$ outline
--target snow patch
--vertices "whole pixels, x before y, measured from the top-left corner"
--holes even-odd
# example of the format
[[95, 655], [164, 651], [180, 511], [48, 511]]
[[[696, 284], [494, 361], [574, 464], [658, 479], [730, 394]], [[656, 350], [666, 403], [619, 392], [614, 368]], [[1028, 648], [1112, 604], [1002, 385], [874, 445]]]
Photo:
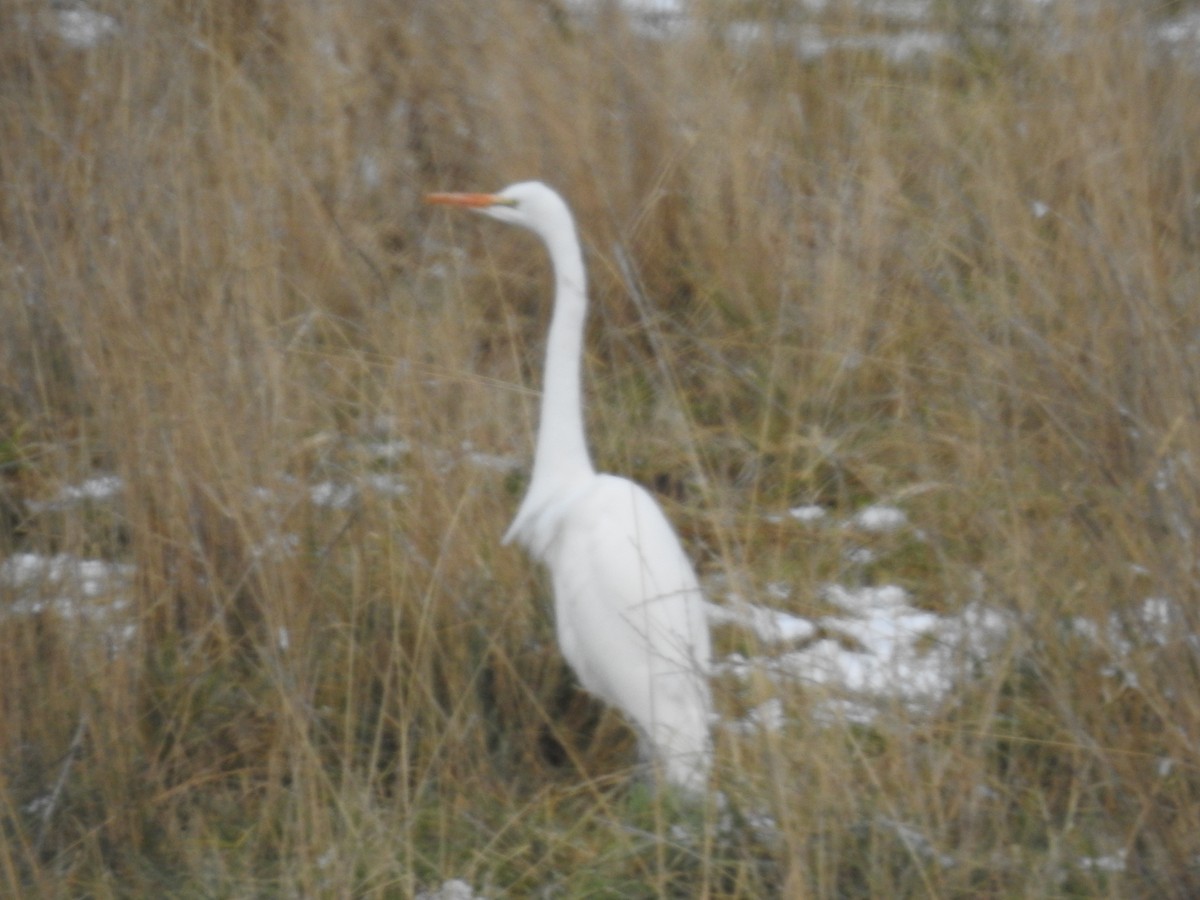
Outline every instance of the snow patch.
[[91, 49], [119, 33], [121, 29], [117, 20], [110, 16], [93, 10], [81, 4], [71, 8], [59, 9], [56, 13], [56, 30], [59, 37], [67, 44], [76, 49]]
[[794, 507], [788, 510], [788, 515], [793, 519], [802, 523], [809, 524], [818, 522], [827, 517], [827, 511], [821, 506], [813, 504]]
[[899, 508], [883, 505], [871, 505], [858, 511], [852, 521], [853, 525], [865, 531], [880, 533], [898, 530], [908, 523], [907, 515]]
[[135, 570], [132, 565], [94, 559], [82, 559], [64, 554], [49, 556], [31, 553], [19, 553], [0, 563], [0, 591], [16, 596], [11, 603], [0, 604], [0, 618], [19, 618], [47, 614], [54, 615], [64, 622], [90, 626], [89, 630], [108, 642], [111, 650], [128, 644], [138, 632], [126, 593]]
[[835, 721], [870, 722], [882, 706], [898, 703], [913, 711], [927, 710], [947, 697], [966, 671], [970, 662], [988, 657], [1008, 632], [1007, 617], [974, 603], [955, 615], [943, 615], [913, 607], [907, 591], [896, 585], [852, 589], [833, 584], [824, 588], [824, 599], [837, 610], [831, 614], [809, 618], [736, 601], [724, 606], [709, 605], [709, 618], [714, 624], [735, 623], [752, 630], [764, 643], [805, 642], [803, 646], [776, 654], [767, 653], [750, 658], [734, 653], [715, 665], [715, 671], [745, 679], [758, 672], [781, 682], [799, 682], [825, 689], [830, 696], [817, 716], [830, 724]]
[[469, 883], [461, 879], [451, 879], [443, 882], [440, 887], [427, 891], [422, 891], [416, 895], [416, 900], [485, 900], [485, 895], [476, 893]]
[[89, 478], [78, 484], [64, 486], [51, 500], [41, 501], [29, 501], [27, 504], [31, 512], [36, 513], [64, 510], [88, 502], [99, 503], [115, 499], [124, 490], [124, 482], [119, 476], [108, 474]]

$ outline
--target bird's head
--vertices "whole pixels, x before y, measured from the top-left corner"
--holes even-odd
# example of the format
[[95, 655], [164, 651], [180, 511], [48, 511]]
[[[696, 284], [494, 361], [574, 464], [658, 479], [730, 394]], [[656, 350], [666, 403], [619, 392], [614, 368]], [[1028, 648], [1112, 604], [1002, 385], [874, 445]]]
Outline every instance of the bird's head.
[[573, 233], [573, 224], [567, 205], [556, 192], [541, 182], [522, 182], [510, 186], [495, 194], [477, 193], [434, 193], [426, 196], [426, 203], [466, 208], [501, 221], [522, 226], [534, 232], [549, 242], [555, 234], [567, 230]]

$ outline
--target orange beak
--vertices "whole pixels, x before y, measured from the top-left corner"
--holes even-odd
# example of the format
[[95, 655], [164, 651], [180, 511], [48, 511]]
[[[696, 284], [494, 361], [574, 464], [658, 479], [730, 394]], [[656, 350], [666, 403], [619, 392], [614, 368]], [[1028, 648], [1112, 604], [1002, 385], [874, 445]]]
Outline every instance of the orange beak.
[[425, 196], [425, 202], [429, 204], [453, 206], [474, 209], [479, 209], [497, 205], [505, 205], [505, 199], [495, 194], [477, 193], [432, 193]]

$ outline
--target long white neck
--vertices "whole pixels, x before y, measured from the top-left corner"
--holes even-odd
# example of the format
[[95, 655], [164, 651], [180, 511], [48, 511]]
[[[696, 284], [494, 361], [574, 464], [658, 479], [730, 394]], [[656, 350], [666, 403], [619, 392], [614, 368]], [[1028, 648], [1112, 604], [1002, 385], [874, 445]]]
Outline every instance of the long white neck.
[[555, 302], [547, 340], [538, 435], [530, 491], [574, 482], [581, 476], [593, 474], [594, 470], [586, 443], [582, 402], [581, 369], [587, 307], [585, 275], [581, 252], [573, 228], [569, 225], [545, 237], [555, 276]]
[[519, 510], [504, 537], [504, 544], [516, 539], [537, 557], [543, 556], [555, 532], [555, 523], [542, 516], [556, 501], [595, 473], [586, 442], [582, 404], [581, 368], [587, 304], [585, 277], [581, 253], [571, 220], [567, 219], [551, 232], [542, 234], [553, 264], [555, 279], [555, 303], [548, 335], [544, 369], [544, 381], [536, 450], [530, 483]]

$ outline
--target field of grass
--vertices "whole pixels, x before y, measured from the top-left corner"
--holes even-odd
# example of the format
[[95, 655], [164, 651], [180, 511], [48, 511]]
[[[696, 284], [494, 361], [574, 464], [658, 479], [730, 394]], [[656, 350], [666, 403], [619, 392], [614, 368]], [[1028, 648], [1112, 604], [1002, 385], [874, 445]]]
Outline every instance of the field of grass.
[[[853, 4], [697, 3], [688, 28], [650, 36], [607, 5], [585, 14], [552, 0], [95, 3], [120, 25], [89, 47], [73, 46], [43, 0], [7, 0], [0, 15], [0, 682], [0, 895], [40, 897], [412, 897], [457, 877], [482, 897], [1196, 897], [1200, 880], [1200, 58], [1154, 39], [1156, 21], [1187, 4], [1008, 4], [985, 26], [983, 3], [933, 3], [927, 27], [950, 37], [946, 51], [903, 60], [850, 40], [819, 53], [798, 53], [795, 34], [882, 34], [898, 26]], [[891, 704], [870, 718], [833, 716], [821, 686], [758, 674], [713, 681], [725, 723], [773, 702], [781, 720], [763, 729], [717, 728], [716, 802], [697, 810], [646, 787], [628, 727], [577, 688], [555, 645], [547, 581], [519, 552], [498, 543], [525, 486], [550, 286], [543, 248], [515, 229], [422, 206], [427, 190], [492, 190], [533, 177], [557, 186], [576, 211], [594, 298], [585, 369], [589, 428], [597, 464], [655, 488], [717, 604], [729, 593], [807, 618], [828, 613], [828, 585], [900, 585], [919, 609], [950, 616], [973, 604], [1003, 617], [1004, 636], [934, 705]], [[817, 504], [839, 523], [880, 502], [903, 510], [907, 529], [874, 537], [794, 521], [787, 510]], [[746, 629], [715, 631], [717, 656], [779, 653]]]

